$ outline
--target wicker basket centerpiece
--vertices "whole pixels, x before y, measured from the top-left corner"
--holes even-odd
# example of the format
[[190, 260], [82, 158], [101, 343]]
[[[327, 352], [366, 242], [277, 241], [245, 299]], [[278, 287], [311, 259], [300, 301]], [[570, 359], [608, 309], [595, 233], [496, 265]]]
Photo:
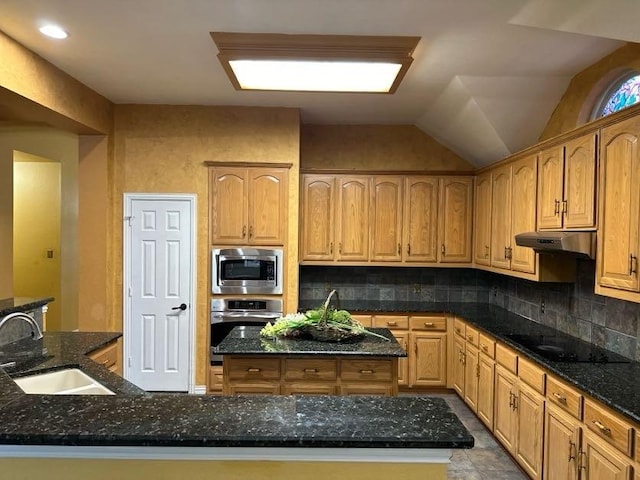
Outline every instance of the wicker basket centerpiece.
[[303, 313], [289, 314], [276, 320], [273, 324], [269, 323], [261, 330], [261, 336], [273, 338], [294, 338], [309, 339], [324, 342], [338, 342], [355, 341], [366, 335], [370, 335], [390, 341], [388, 338], [369, 331], [355, 319], [345, 310], [337, 309], [329, 305], [332, 299], [338, 293], [333, 289], [321, 307]]

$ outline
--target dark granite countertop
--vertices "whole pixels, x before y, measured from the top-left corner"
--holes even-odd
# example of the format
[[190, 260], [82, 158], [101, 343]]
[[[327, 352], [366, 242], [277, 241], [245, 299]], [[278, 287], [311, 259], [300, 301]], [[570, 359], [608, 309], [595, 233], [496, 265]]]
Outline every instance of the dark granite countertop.
[[442, 399], [429, 397], [243, 396], [226, 397], [146, 393], [89, 359], [85, 354], [120, 336], [112, 333], [47, 333], [37, 349], [46, 349], [47, 354], [29, 362], [15, 356], [25, 348], [33, 348], [33, 343], [19, 345], [11, 352], [4, 351], [2, 358], [19, 358], [19, 374], [72, 366], [79, 367], [118, 395], [112, 396], [88, 395], [84, 396], [28, 395], [23, 393], [7, 373], [0, 368], [0, 444], [17, 445], [122, 446], [283, 447], [399, 448], [472, 448], [474, 439]]
[[222, 341], [216, 349], [216, 353], [223, 355], [276, 355], [301, 356], [316, 355], [349, 356], [396, 357], [406, 357], [406, 352], [400, 345], [387, 328], [372, 328], [368, 330], [385, 337], [388, 341], [374, 336], [366, 335], [358, 339], [346, 342], [323, 342], [301, 339], [273, 339], [260, 337], [261, 326], [246, 326], [244, 327], [235, 327]]
[[[632, 361], [628, 363], [571, 363], [549, 360], [539, 355], [533, 350], [527, 348], [507, 336], [513, 334], [564, 335], [559, 331], [532, 321], [499, 307], [482, 303], [417, 302], [405, 301], [374, 301], [362, 300], [342, 301], [340, 307], [353, 313], [399, 312], [414, 313], [424, 313], [435, 312], [450, 313], [460, 317], [536, 362], [553, 373], [634, 422], [640, 423], [640, 363]], [[303, 311], [317, 306], [301, 303], [299, 309]]]
[[0, 317], [2, 317], [15, 312], [26, 312], [43, 306], [54, 301], [53, 297], [38, 298], [22, 297], [11, 297], [13, 298], [0, 299]]

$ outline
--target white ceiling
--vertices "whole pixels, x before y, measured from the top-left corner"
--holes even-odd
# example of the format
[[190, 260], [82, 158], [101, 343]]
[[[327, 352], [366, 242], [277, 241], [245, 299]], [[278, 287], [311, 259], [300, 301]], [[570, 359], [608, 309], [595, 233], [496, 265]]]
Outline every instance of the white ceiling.
[[[282, 106], [300, 108], [303, 123], [344, 124], [414, 124], [475, 165], [485, 165], [536, 142], [573, 75], [629, 41], [640, 42], [637, 20], [640, 16], [640, 3], [636, 0], [0, 0], [0, 30], [116, 103]], [[407, 35], [423, 37], [414, 54], [414, 62], [395, 95], [258, 92], [235, 92], [216, 57], [217, 51], [210, 37], [210, 31], [371, 35]], [[48, 39], [40, 35], [36, 29], [43, 20], [60, 23], [71, 35], [65, 42]]]

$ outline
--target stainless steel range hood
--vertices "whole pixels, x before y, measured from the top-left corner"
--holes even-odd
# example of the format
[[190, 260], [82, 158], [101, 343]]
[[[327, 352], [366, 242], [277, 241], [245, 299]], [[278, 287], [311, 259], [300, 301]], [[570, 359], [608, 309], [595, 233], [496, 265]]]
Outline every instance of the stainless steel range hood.
[[530, 247], [540, 253], [552, 254], [557, 253], [569, 254], [582, 257], [595, 258], [595, 232], [527, 232], [518, 234], [515, 237], [516, 245]]

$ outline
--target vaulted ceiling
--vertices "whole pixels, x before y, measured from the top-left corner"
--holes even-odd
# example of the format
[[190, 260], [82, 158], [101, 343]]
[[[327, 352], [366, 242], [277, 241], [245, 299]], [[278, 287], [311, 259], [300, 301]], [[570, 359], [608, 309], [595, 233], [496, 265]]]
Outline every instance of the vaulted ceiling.
[[[413, 124], [475, 165], [485, 165], [536, 142], [573, 75], [628, 42], [640, 42], [637, 20], [640, 16], [640, 2], [625, 0], [178, 0], [2, 0], [0, 7], [0, 29], [13, 38], [115, 103], [281, 106], [300, 108], [303, 123], [326, 124]], [[398, 91], [394, 95], [329, 93], [245, 92], [234, 90], [216, 57], [217, 51], [209, 35], [213, 31], [303, 34], [390, 35], [421, 36], [413, 63]], [[71, 34], [66, 41], [47, 40], [36, 29], [45, 20], [59, 23]]]

